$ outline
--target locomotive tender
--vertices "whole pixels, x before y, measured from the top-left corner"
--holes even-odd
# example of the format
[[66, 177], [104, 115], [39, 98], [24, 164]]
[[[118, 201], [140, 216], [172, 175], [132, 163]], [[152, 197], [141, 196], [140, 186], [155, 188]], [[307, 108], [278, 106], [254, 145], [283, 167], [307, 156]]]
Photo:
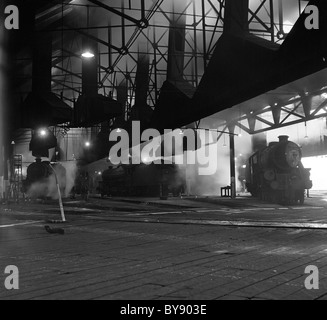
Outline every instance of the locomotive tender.
[[273, 142], [267, 147], [255, 153], [249, 158], [249, 162], [247, 166], [246, 181], [247, 190], [254, 196], [266, 201], [283, 204], [303, 204], [306, 190], [312, 188], [312, 182], [310, 179], [310, 169], [304, 168], [301, 161], [302, 157], [301, 149], [296, 143], [289, 141], [289, 136], [279, 136], [279, 142]]
[[184, 191], [185, 175], [179, 167], [173, 164], [145, 164], [143, 163], [138, 165], [121, 165], [110, 167], [102, 173], [102, 179], [99, 183], [98, 191], [102, 197], [107, 196], [121, 196], [125, 195], [136, 196], [168, 196], [168, 193], [172, 193], [173, 196], [178, 196]]

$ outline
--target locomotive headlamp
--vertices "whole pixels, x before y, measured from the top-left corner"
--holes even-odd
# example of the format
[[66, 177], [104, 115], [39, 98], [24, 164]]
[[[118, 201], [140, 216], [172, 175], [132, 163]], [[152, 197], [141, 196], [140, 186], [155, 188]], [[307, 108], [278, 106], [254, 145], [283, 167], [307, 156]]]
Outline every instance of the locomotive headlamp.
[[42, 128], [41, 130], [40, 128], [38, 132], [41, 137], [46, 137], [47, 135], [47, 130]]
[[53, 133], [47, 128], [43, 128], [41, 127], [32, 132], [32, 136], [29, 147], [29, 150], [32, 151], [32, 155], [36, 157], [49, 157], [49, 149], [51, 149], [57, 147], [57, 140]]
[[152, 160], [146, 157], [142, 158], [142, 160], [143, 164], [147, 165], [151, 164]]
[[92, 144], [88, 141], [86, 142], [85, 143], [85, 147], [90, 147], [91, 145]]
[[286, 149], [286, 154], [285, 152], [286, 160], [287, 162], [290, 167], [295, 168], [298, 166], [301, 160], [301, 154], [299, 149], [292, 146], [288, 146]]

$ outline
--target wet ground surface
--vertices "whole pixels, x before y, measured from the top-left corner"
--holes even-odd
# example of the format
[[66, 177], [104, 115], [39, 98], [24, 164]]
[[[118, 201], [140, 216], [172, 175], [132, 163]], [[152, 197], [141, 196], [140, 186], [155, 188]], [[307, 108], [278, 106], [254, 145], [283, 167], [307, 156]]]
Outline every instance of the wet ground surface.
[[[0, 299], [192, 299], [327, 299], [327, 193], [315, 192], [300, 206], [284, 206], [266, 203], [244, 196], [234, 200], [217, 197], [189, 197], [161, 200], [154, 198], [116, 198], [104, 199], [92, 197], [86, 202], [79, 199], [63, 201], [67, 223], [60, 223], [61, 217], [57, 201], [21, 202], [17, 204], [0, 205], [0, 273], [9, 265], [16, 265], [20, 271], [19, 290], [10, 291], [0, 286]], [[314, 264], [319, 270], [319, 290], [307, 290], [304, 285], [306, 279], [305, 268]], [[64, 234], [57, 233], [51, 234], [44, 229], [45, 225], [62, 230]]]

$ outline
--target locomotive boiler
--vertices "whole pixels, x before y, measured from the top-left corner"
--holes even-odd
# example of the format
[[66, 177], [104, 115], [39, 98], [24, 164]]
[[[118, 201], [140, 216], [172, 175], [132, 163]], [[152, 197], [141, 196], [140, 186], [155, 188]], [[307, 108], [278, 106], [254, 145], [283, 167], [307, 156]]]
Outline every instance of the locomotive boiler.
[[310, 169], [304, 168], [301, 161], [302, 157], [301, 148], [295, 143], [290, 141], [288, 136], [279, 136], [279, 142], [271, 142], [269, 146], [253, 154], [249, 159], [246, 175], [246, 186], [248, 191], [254, 196], [266, 201], [284, 204], [303, 204], [306, 190], [312, 188], [312, 182], [310, 179]]
[[43, 161], [38, 157], [35, 162], [31, 164], [27, 167], [27, 174], [26, 178], [23, 182], [22, 189], [23, 193], [27, 194], [30, 198], [45, 198], [49, 197], [56, 198], [58, 193], [57, 188], [56, 178], [54, 173], [56, 173], [61, 192], [64, 194], [66, 185], [66, 170], [61, 164], [57, 163], [52, 164], [48, 161]]
[[121, 165], [110, 167], [102, 173], [102, 179], [99, 183], [98, 191], [102, 197], [107, 196], [121, 196], [125, 195], [136, 196], [166, 196], [170, 193], [174, 196], [178, 196], [183, 192], [185, 184], [185, 175], [179, 167], [173, 164], [146, 164], [133, 165]]

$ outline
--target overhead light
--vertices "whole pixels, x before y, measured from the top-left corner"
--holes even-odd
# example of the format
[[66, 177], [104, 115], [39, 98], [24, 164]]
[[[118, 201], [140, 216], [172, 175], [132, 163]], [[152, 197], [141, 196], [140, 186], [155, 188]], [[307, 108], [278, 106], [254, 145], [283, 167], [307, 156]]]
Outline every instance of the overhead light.
[[85, 147], [90, 147], [91, 145], [91, 143], [87, 141], [86, 143], [85, 141]]
[[94, 56], [94, 53], [89, 50], [87, 50], [82, 53], [82, 57], [88, 59], [94, 58], [95, 54]]
[[305, 122], [305, 137], [303, 138], [308, 139], [309, 137], [308, 138], [307, 126], [307, 122]]
[[[84, 52], [82, 53], [82, 57], [88, 59], [94, 58], [95, 55], [92, 49], [93, 48], [90, 48], [89, 40], [86, 40], [86, 38], [84, 43], [83, 41], [83, 46]], [[89, 31], [89, 21], [90, 17], [89, 6], [87, 6], [87, 28]]]
[[224, 135], [224, 140], [223, 147], [227, 147], [225, 136], [225, 133]]

